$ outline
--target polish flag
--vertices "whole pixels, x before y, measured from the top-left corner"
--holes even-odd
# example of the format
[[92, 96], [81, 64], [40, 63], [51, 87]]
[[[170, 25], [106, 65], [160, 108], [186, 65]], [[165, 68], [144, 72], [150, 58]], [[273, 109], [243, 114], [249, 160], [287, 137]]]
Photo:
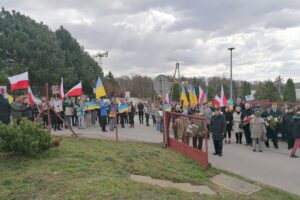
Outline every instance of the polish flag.
[[205, 94], [200, 85], [199, 88], [199, 102], [198, 102], [200, 106], [202, 106], [205, 96]]
[[222, 102], [221, 106], [223, 107], [228, 105], [228, 102], [224, 92], [223, 86], [222, 84], [221, 91], [221, 98]]
[[66, 93], [66, 96], [70, 97], [75, 96], [81, 96], [83, 92], [82, 91], [82, 83], [80, 80], [80, 82]]
[[30, 87], [29, 85], [28, 87], [28, 101], [32, 107], [35, 105], [39, 105], [41, 102], [42, 101], [34, 96]]
[[220, 107], [224, 107], [228, 105], [228, 102], [223, 89], [223, 85], [222, 84], [221, 91], [221, 96], [220, 98], [217, 94], [215, 97], [213, 101], [214, 105]]
[[59, 90], [59, 95], [60, 99], [63, 99], [65, 95], [64, 94], [63, 80], [63, 78], [61, 78], [61, 82]]
[[20, 74], [10, 77], [7, 78], [9, 79], [11, 86], [11, 91], [13, 91], [19, 89], [27, 89], [29, 84], [28, 83], [28, 72], [23, 72], [25, 73]]
[[220, 97], [219, 97], [217, 94], [213, 100], [214, 107], [215, 106], [220, 107], [221, 106], [221, 102], [222, 102]]

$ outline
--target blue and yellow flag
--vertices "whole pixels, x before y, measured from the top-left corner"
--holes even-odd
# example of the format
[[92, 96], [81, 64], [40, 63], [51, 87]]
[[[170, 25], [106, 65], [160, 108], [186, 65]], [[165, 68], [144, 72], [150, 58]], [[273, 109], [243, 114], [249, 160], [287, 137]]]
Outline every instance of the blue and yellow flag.
[[183, 107], [188, 107], [188, 100], [186, 95], [186, 91], [184, 85], [182, 84], [181, 94], [180, 97], [180, 101], [183, 102]]
[[119, 113], [123, 113], [128, 111], [128, 105], [126, 104], [122, 104], [118, 106], [118, 111]]
[[8, 101], [10, 105], [12, 103], [14, 99], [11, 95], [7, 94], [5, 94], [4, 97], [4, 99], [5, 97]]
[[167, 104], [163, 106], [164, 111], [169, 111], [170, 113], [171, 109], [171, 105], [170, 105]]
[[191, 83], [189, 85], [189, 95], [190, 103], [192, 103], [196, 105], [197, 105], [198, 101], [197, 100], [197, 96], [195, 90], [195, 89]]
[[101, 79], [100, 78], [99, 76], [96, 84], [95, 92], [96, 96], [96, 99], [100, 99], [101, 97], [106, 96], [106, 92], [103, 84]]

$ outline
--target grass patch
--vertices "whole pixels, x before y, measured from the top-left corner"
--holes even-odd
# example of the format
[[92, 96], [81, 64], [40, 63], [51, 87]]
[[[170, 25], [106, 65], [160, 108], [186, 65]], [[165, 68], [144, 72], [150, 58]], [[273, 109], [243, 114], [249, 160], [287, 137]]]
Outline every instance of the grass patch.
[[[208, 199], [217, 200], [226, 199], [263, 200], [267, 199], [278, 200], [284, 199], [288, 200], [299, 199], [299, 197], [267, 186], [261, 186], [263, 189], [258, 193], [248, 196], [237, 194], [216, 185], [210, 182], [210, 178], [222, 172], [214, 168], [208, 170], [204, 170], [191, 160], [175, 152], [158, 147], [136, 143], [106, 141], [78, 138], [64, 138], [60, 147], [50, 150], [47, 155], [35, 159], [5, 154], [0, 154], [0, 199], [131, 199], [149, 199], [153, 200], [158, 199]], [[207, 185], [219, 194], [213, 196], [201, 196], [194, 194], [179, 191], [175, 189], [165, 189], [150, 185], [134, 182], [129, 179], [130, 174], [146, 175], [155, 178], [170, 180], [174, 182], [188, 182], [194, 184], [202, 184]]]

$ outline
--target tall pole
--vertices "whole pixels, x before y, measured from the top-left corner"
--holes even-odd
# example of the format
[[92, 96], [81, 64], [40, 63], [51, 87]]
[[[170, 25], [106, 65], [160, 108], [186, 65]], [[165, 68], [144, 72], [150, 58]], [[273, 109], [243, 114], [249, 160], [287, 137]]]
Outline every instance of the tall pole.
[[232, 47], [227, 49], [230, 51], [230, 100], [233, 100], [233, 87], [232, 72], [232, 52], [235, 48]]

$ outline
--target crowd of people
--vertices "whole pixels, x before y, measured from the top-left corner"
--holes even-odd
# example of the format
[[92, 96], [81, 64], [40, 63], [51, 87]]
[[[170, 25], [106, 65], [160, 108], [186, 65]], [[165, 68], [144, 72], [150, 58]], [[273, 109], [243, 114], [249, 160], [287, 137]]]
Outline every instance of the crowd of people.
[[[133, 102], [128, 102], [127, 100], [123, 99], [115, 105], [114, 101], [102, 101], [94, 99], [91, 100], [87, 97], [71, 98], [66, 97], [62, 100], [59, 98], [54, 97], [49, 100], [50, 110], [50, 126], [56, 131], [62, 130], [63, 128], [78, 127], [78, 129], [82, 129], [100, 126], [102, 131], [106, 133], [108, 125], [110, 131], [114, 131], [116, 124], [120, 124], [120, 128], [125, 128], [126, 124], [130, 128], [134, 128], [135, 116], [137, 116], [140, 124], [145, 124], [145, 126], [150, 126], [150, 118], [158, 133], [163, 133], [163, 118], [162, 105], [155, 103], [146, 103], [141, 101], [134, 105]], [[19, 124], [20, 120], [24, 117], [32, 121], [37, 117], [41, 118], [44, 128], [48, 127], [48, 109], [46, 105], [46, 97], [41, 98], [42, 102], [37, 105], [32, 106], [28, 101], [28, 96], [19, 96], [15, 98], [13, 102], [10, 105], [1, 93], [0, 95], [0, 121], [5, 124], [14, 123]], [[126, 105], [125, 110], [123, 111], [119, 110], [119, 105]]]
[[[242, 98], [238, 98], [236, 104], [230, 108], [230, 106], [224, 107], [213, 106], [212, 102], [208, 102], [204, 106], [200, 108], [193, 104], [188, 107], [181, 109], [179, 105], [173, 105], [172, 110], [173, 112], [191, 115], [198, 115], [207, 120], [208, 137], [212, 137], [215, 150], [214, 155], [222, 156], [223, 150], [223, 141], [227, 144], [235, 143], [238, 144], [242, 144], [244, 136], [245, 145], [252, 147], [253, 152], [262, 152], [264, 144], [269, 149], [271, 140], [274, 148], [278, 150], [278, 136], [281, 135], [281, 140], [287, 143], [287, 146], [291, 151], [290, 157], [296, 157], [296, 151], [300, 146], [300, 107], [296, 107], [292, 105], [286, 105], [279, 109], [277, 104], [275, 103], [269, 106], [257, 105], [252, 105], [248, 102], [242, 102]], [[193, 141], [193, 147], [201, 149], [205, 130], [199, 121], [197, 125], [194, 120], [185, 116], [172, 115], [172, 126], [174, 138], [178, 139], [188, 144], [191, 137]], [[235, 141], [233, 141], [232, 136], [235, 136]], [[190, 128], [194, 126], [194, 130]]]
[[[171, 111], [179, 115], [172, 115], [170, 120], [174, 138], [180, 140], [189, 145], [191, 138], [193, 147], [202, 150], [203, 139], [208, 129], [208, 138], [212, 137], [215, 150], [214, 155], [222, 156], [223, 150], [223, 141], [227, 144], [234, 143], [231, 136], [235, 136], [235, 144], [243, 144], [243, 135], [245, 138], [245, 145], [252, 146], [254, 152], [262, 152], [264, 143], [267, 148], [270, 148], [270, 141], [272, 141], [274, 149], [278, 149], [278, 135], [281, 135], [281, 139], [287, 143], [288, 149], [291, 149], [291, 157], [296, 157], [296, 151], [300, 146], [300, 107], [289, 106], [279, 109], [276, 103], [271, 106], [253, 106], [249, 103], [243, 103], [239, 97], [236, 104], [231, 107], [215, 107], [210, 101], [200, 107], [192, 103], [189, 107], [182, 107], [177, 103], [171, 103]], [[106, 133], [108, 125], [110, 131], [114, 130], [117, 123], [122, 128], [128, 127], [133, 129], [135, 125], [135, 115], [140, 123], [146, 126], [150, 126], [150, 118], [157, 133], [162, 133], [164, 129], [163, 116], [163, 107], [162, 103], [147, 103], [139, 101], [136, 105], [123, 99], [115, 105], [114, 101], [101, 101], [94, 99], [90, 100], [88, 97], [74, 98], [66, 98], [62, 100], [58, 98], [51, 98], [49, 102], [51, 107], [50, 112], [50, 125], [56, 132], [64, 128], [77, 127], [81, 129], [100, 126], [102, 131]], [[29, 102], [27, 96], [17, 96], [11, 104], [0, 93], [0, 121], [5, 124], [15, 123], [19, 124], [23, 117], [33, 121], [38, 115], [42, 120], [43, 125], [46, 129], [48, 125], [48, 112], [46, 104], [46, 98], [42, 98], [42, 102], [38, 105], [32, 106]], [[197, 120], [197, 116], [202, 116], [203, 120]], [[126, 104], [125, 110], [119, 108]], [[196, 117], [191, 118], [191, 115]]]

